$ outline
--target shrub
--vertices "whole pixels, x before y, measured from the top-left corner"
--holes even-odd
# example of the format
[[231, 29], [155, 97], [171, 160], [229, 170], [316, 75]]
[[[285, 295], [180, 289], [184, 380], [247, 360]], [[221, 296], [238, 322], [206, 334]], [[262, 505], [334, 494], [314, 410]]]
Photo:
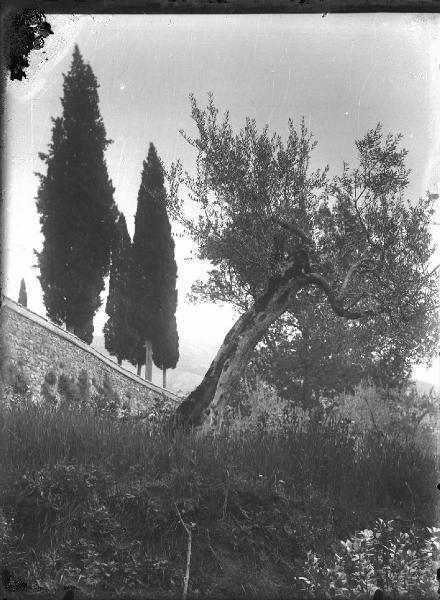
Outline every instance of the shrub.
[[8, 372], [8, 380], [12, 388], [13, 393], [21, 396], [24, 398], [30, 395], [30, 384], [29, 379], [27, 375], [24, 370], [23, 363], [20, 361], [16, 362], [18, 363], [12, 362], [9, 363]]
[[60, 394], [63, 398], [66, 403], [71, 404], [79, 404], [81, 401], [81, 392], [80, 388], [78, 384], [73, 377], [69, 377], [66, 373], [61, 373], [58, 379], [58, 390]]
[[304, 574], [297, 579], [303, 583], [303, 591], [313, 597], [330, 594], [338, 598], [368, 598], [378, 586], [395, 597], [400, 594], [417, 598], [421, 598], [434, 593], [435, 587], [433, 578], [434, 562], [438, 559], [440, 546], [440, 528], [430, 528], [418, 531], [411, 527], [405, 532], [392, 520], [386, 522], [379, 518], [375, 523], [373, 529], [366, 529], [352, 536], [348, 539], [332, 545], [332, 552], [330, 557], [323, 558], [309, 550], [304, 566]]
[[302, 412], [301, 410], [296, 411], [290, 402], [279, 397], [273, 387], [262, 380], [258, 380], [255, 386], [248, 386], [246, 389], [246, 394], [242, 393], [240, 397], [240, 401], [227, 407], [225, 411], [225, 425], [231, 432], [249, 429], [256, 427], [262, 427], [266, 429], [277, 429], [284, 423], [288, 417], [294, 414]]
[[373, 429], [386, 433], [397, 434], [409, 439], [419, 436], [426, 442], [430, 428], [429, 424], [437, 417], [439, 399], [432, 391], [428, 394], [418, 394], [415, 384], [411, 384], [404, 388], [396, 390], [391, 389], [381, 390], [372, 385], [360, 384], [353, 395], [346, 394], [339, 397], [335, 408], [338, 413], [345, 416], [354, 422], [362, 429]]
[[16, 405], [28, 403], [34, 399], [32, 392], [30, 380], [26, 372], [22, 361], [15, 361], [7, 356], [2, 358], [1, 365], [1, 389], [2, 393], [0, 398], [0, 402], [5, 405], [12, 404]]
[[46, 373], [44, 381], [50, 386], [52, 386], [56, 384], [57, 378], [56, 373], [52, 370], [51, 370]]
[[91, 387], [89, 377], [87, 372], [83, 368], [78, 375], [77, 383], [82, 404], [89, 404], [91, 397]]
[[107, 373], [104, 378], [103, 386], [98, 386], [98, 391], [92, 398], [92, 402], [98, 412], [105, 412], [114, 415], [118, 415], [121, 408], [121, 400], [118, 393], [113, 388]]
[[40, 393], [43, 400], [47, 403], [55, 406], [57, 403], [57, 397], [55, 393], [53, 392], [53, 388], [46, 382], [48, 381], [44, 381], [41, 387], [41, 389]]

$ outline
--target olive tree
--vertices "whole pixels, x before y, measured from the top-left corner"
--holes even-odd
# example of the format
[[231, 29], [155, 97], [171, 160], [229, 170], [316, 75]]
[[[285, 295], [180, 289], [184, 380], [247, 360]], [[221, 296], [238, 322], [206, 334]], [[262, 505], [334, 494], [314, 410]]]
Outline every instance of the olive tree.
[[[289, 119], [286, 139], [270, 133], [267, 126], [259, 132], [255, 120], [247, 119], [243, 128], [234, 133], [227, 111], [221, 118], [211, 95], [206, 109], [202, 109], [191, 95], [192, 117], [197, 129], [196, 137], [181, 132], [197, 154], [195, 174], [190, 175], [178, 160], [169, 171], [170, 195], [174, 217], [181, 222], [198, 245], [198, 258], [211, 260], [213, 267], [206, 282], [198, 281], [193, 287], [193, 295], [206, 300], [232, 303], [241, 313], [227, 335], [202, 381], [178, 407], [175, 417], [177, 424], [200, 425], [209, 413], [217, 427], [221, 424], [222, 410], [232, 396], [256, 346], [270, 326], [286, 312], [292, 312], [318, 292], [326, 301], [334, 314], [342, 319], [368, 320], [392, 339], [400, 338], [414, 357], [432, 357], [438, 342], [437, 314], [438, 274], [431, 262], [433, 252], [430, 225], [434, 211], [434, 195], [411, 201], [405, 195], [410, 178], [405, 163], [407, 151], [401, 147], [401, 135], [384, 135], [380, 124], [356, 142], [357, 164], [352, 166], [344, 162], [341, 175], [330, 177], [328, 168], [312, 170], [310, 163], [315, 141], [302, 120], [298, 127]], [[199, 213], [195, 219], [187, 218], [184, 205], [188, 196], [196, 205]]]

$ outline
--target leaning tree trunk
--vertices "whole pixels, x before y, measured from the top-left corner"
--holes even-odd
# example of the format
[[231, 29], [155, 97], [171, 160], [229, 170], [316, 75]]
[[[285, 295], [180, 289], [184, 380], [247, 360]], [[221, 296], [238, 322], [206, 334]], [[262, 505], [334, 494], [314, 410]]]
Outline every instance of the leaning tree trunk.
[[240, 379], [251, 357], [253, 350], [270, 325], [285, 312], [298, 292], [304, 284], [303, 278], [299, 276], [296, 267], [291, 267], [281, 276], [272, 277], [267, 290], [246, 313], [241, 316], [229, 331], [201, 383], [178, 407], [175, 416], [175, 425], [180, 426], [200, 426], [210, 412], [211, 416], [211, 423], [218, 429], [221, 425], [223, 408], [227, 405], [229, 399], [235, 392]]

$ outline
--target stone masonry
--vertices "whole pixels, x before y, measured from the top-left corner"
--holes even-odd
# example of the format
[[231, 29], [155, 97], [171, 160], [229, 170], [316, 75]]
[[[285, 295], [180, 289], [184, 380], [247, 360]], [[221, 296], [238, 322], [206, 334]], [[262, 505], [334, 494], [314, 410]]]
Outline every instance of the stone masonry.
[[133, 414], [144, 413], [151, 409], [174, 409], [181, 401], [180, 397], [128, 371], [75, 336], [55, 324], [4, 296], [1, 308], [1, 336], [2, 362], [19, 366], [27, 380], [32, 394], [38, 397], [49, 372], [58, 379], [61, 373], [76, 380], [81, 372], [86, 372], [91, 383], [96, 388], [102, 386], [106, 377], [111, 386], [118, 394], [122, 402], [129, 405]]

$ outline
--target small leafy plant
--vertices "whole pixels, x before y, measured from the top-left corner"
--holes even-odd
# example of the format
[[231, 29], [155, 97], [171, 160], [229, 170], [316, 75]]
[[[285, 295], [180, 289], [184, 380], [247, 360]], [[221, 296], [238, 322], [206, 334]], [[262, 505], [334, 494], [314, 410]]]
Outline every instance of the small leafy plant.
[[413, 526], [404, 532], [393, 520], [377, 519], [373, 529], [366, 529], [337, 544], [332, 544], [332, 551], [329, 557], [319, 556], [310, 550], [304, 565], [304, 575], [297, 579], [303, 583], [303, 591], [311, 597], [360, 598], [369, 598], [377, 587], [382, 588], [392, 597], [407, 596], [425, 598], [434, 593], [435, 589], [433, 577], [434, 570], [433, 563], [439, 557], [440, 543], [440, 528], [427, 528], [423, 530], [416, 530]]

